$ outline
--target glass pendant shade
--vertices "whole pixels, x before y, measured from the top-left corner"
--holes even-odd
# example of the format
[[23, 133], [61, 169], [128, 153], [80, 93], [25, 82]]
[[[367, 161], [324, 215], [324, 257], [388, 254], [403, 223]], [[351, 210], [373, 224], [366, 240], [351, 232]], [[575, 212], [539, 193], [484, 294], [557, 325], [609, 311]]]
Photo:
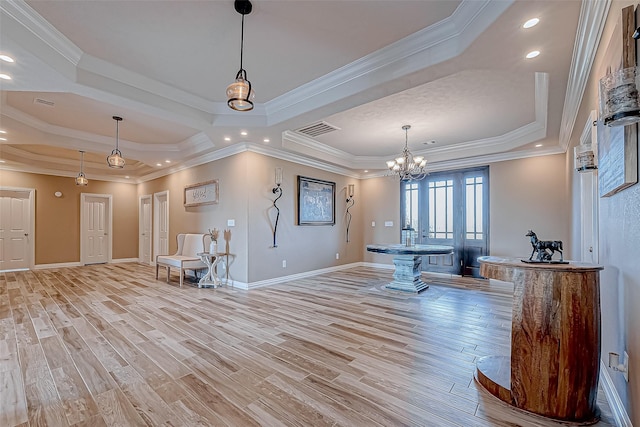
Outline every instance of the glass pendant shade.
[[409, 125], [405, 125], [401, 128], [405, 131], [405, 146], [401, 155], [394, 160], [387, 161], [386, 163], [388, 168], [391, 172], [399, 177], [401, 181], [419, 180], [425, 177], [427, 173], [425, 169], [427, 161], [424, 156], [415, 156], [408, 150], [408, 130], [412, 127]]
[[123, 120], [122, 118], [117, 116], [112, 117], [116, 122], [116, 147], [107, 158], [107, 163], [110, 168], [116, 168], [120, 169], [125, 167], [125, 160], [122, 155], [119, 149], [119, 122]]
[[228, 106], [237, 111], [248, 111], [254, 108], [253, 101], [255, 97], [255, 91], [252, 90], [251, 83], [246, 78], [246, 73], [244, 70], [240, 70], [237, 75], [235, 82], [229, 85], [226, 92], [228, 100]]
[[84, 151], [80, 151], [81, 155], [81, 164], [80, 171], [76, 177], [75, 180], [76, 185], [81, 186], [87, 186], [88, 184], [88, 180], [85, 175], [83, 171], [83, 165]]

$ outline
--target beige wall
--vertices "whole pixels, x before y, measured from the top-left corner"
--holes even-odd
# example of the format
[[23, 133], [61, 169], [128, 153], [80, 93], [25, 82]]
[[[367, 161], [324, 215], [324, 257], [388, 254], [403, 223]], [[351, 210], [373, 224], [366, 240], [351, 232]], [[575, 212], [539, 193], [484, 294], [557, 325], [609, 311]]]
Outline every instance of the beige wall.
[[[80, 261], [80, 193], [109, 194], [113, 195], [113, 212], [112, 255], [113, 259], [137, 258], [138, 232], [136, 192], [137, 185], [91, 180], [87, 187], [76, 187], [74, 178], [6, 171], [2, 170], [0, 177], [0, 186], [28, 188], [35, 188], [35, 264], [71, 263]], [[53, 195], [58, 190], [64, 195], [58, 199]]]
[[490, 254], [497, 256], [530, 256], [532, 248], [529, 239], [524, 236], [529, 229], [534, 230], [541, 240], [562, 240], [567, 254], [571, 251], [570, 238], [570, 218], [565, 169], [565, 156], [561, 154], [494, 163], [490, 165]]
[[[633, 424], [640, 425], [640, 326], [640, 312], [637, 308], [640, 304], [640, 263], [638, 257], [640, 253], [640, 184], [636, 184], [611, 197], [599, 198], [599, 263], [605, 267], [600, 276], [601, 286], [602, 334], [602, 360], [606, 366], [609, 352], [622, 353], [625, 349], [630, 357], [629, 383], [626, 382], [621, 374], [606, 368]], [[594, 64], [571, 136], [571, 147], [577, 146], [584, 125], [587, 121], [591, 111], [598, 109], [598, 81], [606, 73], [605, 51], [610, 42], [614, 28], [621, 19], [621, 8], [637, 3], [628, 1], [613, 1], [611, 5]], [[573, 222], [579, 224], [580, 196], [577, 174], [568, 169], [568, 176], [571, 181], [572, 194], [569, 200], [572, 204]], [[567, 152], [567, 165], [573, 165], [573, 153], [572, 148]], [[576, 227], [573, 233], [578, 233], [580, 229]], [[573, 240], [579, 241], [579, 236], [574, 236]]]
[[[400, 184], [397, 178], [390, 176], [364, 180], [362, 184], [364, 196], [362, 218], [362, 223], [364, 227], [364, 240], [362, 250], [364, 261], [382, 264], [392, 264], [392, 256], [368, 252], [365, 250], [366, 244], [400, 243]], [[392, 221], [393, 227], [384, 226], [386, 221]], [[371, 226], [374, 221], [376, 226]]]

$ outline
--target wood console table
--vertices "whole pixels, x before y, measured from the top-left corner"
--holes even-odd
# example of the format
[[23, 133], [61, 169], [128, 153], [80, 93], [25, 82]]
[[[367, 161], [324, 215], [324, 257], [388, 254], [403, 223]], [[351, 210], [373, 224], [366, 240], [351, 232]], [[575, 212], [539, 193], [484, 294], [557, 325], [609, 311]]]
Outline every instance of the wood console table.
[[579, 263], [559, 264], [527, 264], [518, 259], [491, 257], [480, 257], [480, 274], [485, 277], [514, 283], [514, 291], [510, 356], [490, 356], [479, 359], [477, 363], [476, 380], [494, 396], [519, 409], [554, 419], [577, 424], [589, 424], [597, 422], [599, 418], [596, 403], [600, 363], [601, 338], [600, 333], [600, 304], [599, 271], [604, 268], [598, 265]]
[[371, 244], [366, 246], [367, 251], [395, 255], [393, 260], [395, 267], [394, 276], [394, 281], [384, 286], [389, 289], [413, 292], [419, 292], [429, 287], [427, 284], [421, 281], [421, 268], [422, 256], [448, 255], [453, 253], [453, 247], [440, 245], [420, 245], [408, 246], [400, 244]]

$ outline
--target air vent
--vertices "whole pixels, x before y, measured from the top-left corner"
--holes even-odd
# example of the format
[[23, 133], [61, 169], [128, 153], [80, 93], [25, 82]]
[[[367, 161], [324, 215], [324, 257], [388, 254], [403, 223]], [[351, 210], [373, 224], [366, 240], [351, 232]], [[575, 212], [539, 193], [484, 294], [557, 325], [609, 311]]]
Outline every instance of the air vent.
[[297, 129], [296, 131], [311, 137], [315, 137], [341, 129], [322, 121]]
[[43, 105], [50, 107], [52, 107], [56, 104], [52, 101], [40, 98], [34, 98], [34, 104], [38, 104]]

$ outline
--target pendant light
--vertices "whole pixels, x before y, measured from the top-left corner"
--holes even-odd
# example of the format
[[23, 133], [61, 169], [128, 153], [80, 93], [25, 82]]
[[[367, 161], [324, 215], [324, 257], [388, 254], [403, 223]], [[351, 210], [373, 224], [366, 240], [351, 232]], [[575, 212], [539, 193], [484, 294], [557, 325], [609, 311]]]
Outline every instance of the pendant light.
[[427, 175], [425, 168], [427, 161], [423, 156], [415, 156], [408, 150], [408, 130], [412, 127], [409, 125], [405, 125], [401, 127], [405, 132], [405, 146], [401, 155], [395, 159], [386, 162], [389, 169], [393, 174], [397, 174], [401, 181], [421, 180], [423, 178]]
[[243, 51], [244, 29], [244, 16], [252, 12], [252, 3], [248, 0], [235, 0], [234, 5], [235, 10], [242, 15], [240, 64], [240, 69], [236, 75], [235, 81], [227, 87], [228, 106], [234, 110], [239, 111], [249, 111], [253, 109], [253, 101], [255, 97], [255, 92], [252, 88], [251, 83], [247, 78], [246, 72], [243, 68]]
[[75, 180], [76, 185], [81, 186], [87, 186], [88, 184], [88, 180], [85, 175], [83, 171], [83, 167], [84, 151], [80, 149], [81, 156], [81, 160], [80, 171], [76, 177]]
[[119, 122], [123, 120], [122, 118], [117, 116], [112, 117], [116, 122], [116, 147], [107, 158], [108, 167], [122, 169], [125, 165], [125, 160], [122, 156], [122, 154], [119, 149]]

